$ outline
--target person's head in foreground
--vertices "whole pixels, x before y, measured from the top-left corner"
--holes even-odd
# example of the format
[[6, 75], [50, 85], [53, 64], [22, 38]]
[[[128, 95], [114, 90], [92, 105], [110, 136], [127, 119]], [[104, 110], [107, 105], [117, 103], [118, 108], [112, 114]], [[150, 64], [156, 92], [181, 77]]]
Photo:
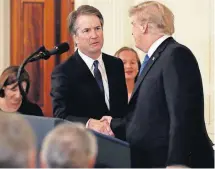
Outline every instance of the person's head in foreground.
[[63, 123], [65, 124], [61, 124], [51, 131], [45, 138], [42, 146], [41, 153], [41, 167], [46, 168], [90, 168], [94, 167], [97, 155], [97, 142], [95, 136], [89, 131], [80, 123]]
[[36, 145], [35, 140], [35, 136], [30, 125], [28, 123], [20, 114], [12, 113], [14, 114], [4, 112], [0, 110], [0, 137], [1, 135], [0, 142], [0, 168], [33, 168], [35, 167]]

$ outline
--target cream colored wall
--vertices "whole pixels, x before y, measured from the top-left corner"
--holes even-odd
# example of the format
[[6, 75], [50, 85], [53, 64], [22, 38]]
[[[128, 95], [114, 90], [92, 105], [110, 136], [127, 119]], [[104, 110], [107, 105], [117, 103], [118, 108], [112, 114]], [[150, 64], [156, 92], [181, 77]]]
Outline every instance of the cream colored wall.
[[211, 59], [211, 72], [212, 90], [213, 88], [212, 92], [211, 101], [212, 102], [210, 106], [211, 110], [211, 116], [210, 120], [211, 132], [212, 133], [211, 136], [213, 139], [214, 142], [215, 140], [214, 126], [215, 122], [214, 116], [215, 110], [215, 68], [214, 70], [215, 62], [215, 2], [213, 1], [212, 0], [212, 4], [211, 6], [213, 7], [212, 14], [213, 18], [212, 16], [212, 32], [211, 49], [212, 56]]
[[0, 22], [1, 20], [0, 29], [0, 72], [2, 72], [4, 68], [8, 66], [10, 62], [10, 50], [9, 52], [10, 44], [10, 1], [8, 0], [0, 0]]
[[[175, 26], [176, 30], [174, 35], [173, 35], [176, 40], [190, 48], [192, 50], [198, 61], [203, 80], [205, 99], [205, 119], [209, 135], [214, 141], [214, 109], [215, 101], [213, 98], [215, 93], [215, 89], [214, 85], [215, 81], [215, 75], [214, 71], [215, 59], [214, 60], [215, 55], [214, 50], [215, 46], [214, 41], [215, 24], [214, 22], [215, 18], [214, 9], [215, 9], [214, 0], [157, 0], [167, 5], [173, 12], [175, 16]], [[133, 39], [131, 33], [131, 28], [130, 22], [128, 16], [128, 11], [129, 7], [143, 1], [144, 0], [76, 0], [75, 2], [76, 8], [83, 4], [87, 4], [92, 5], [98, 8], [102, 13], [104, 17], [105, 23], [104, 30], [105, 42], [104, 46], [103, 51], [110, 54], [114, 54], [115, 51], [122, 46], [126, 45], [134, 47]], [[139, 51], [138, 52], [141, 56], [145, 55]]]

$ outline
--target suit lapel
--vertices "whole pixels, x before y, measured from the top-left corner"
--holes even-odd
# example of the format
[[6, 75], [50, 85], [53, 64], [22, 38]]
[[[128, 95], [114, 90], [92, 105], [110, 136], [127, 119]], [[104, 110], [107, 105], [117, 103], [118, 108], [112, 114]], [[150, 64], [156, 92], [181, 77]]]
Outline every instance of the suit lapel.
[[151, 56], [148, 62], [143, 70], [139, 76], [135, 84], [134, 90], [133, 90], [131, 98], [132, 98], [132, 97], [136, 91], [139, 87], [141, 83], [151, 68], [156, 61], [159, 56], [159, 53], [155, 53], [157, 54], [153, 54], [152, 58]]
[[111, 110], [112, 100], [113, 102], [113, 98], [114, 92], [113, 94], [114, 88], [114, 84], [113, 86], [114, 82], [114, 72], [111, 71], [113, 70], [112, 67], [110, 60], [109, 61], [108, 56], [103, 53], [102, 56], [103, 61], [105, 66], [106, 73], [108, 81], [109, 93], [109, 102], [110, 108]]
[[76, 51], [74, 55], [75, 58], [78, 64], [78, 67], [75, 69], [79, 69], [77, 70], [78, 72], [78, 77], [79, 75], [82, 80], [84, 77], [84, 79], [88, 78], [86, 79], [90, 81], [94, 80], [94, 77], [88, 67], [84, 61], [80, 56], [78, 53], [78, 51]]
[[161, 44], [150, 58], [148, 62], [138, 78], [135, 84], [134, 91], [133, 89], [132, 95], [130, 100], [132, 100], [133, 96], [137, 90], [140, 86], [140, 85], [146, 76], [147, 74], [150, 70], [154, 64], [160, 56], [162, 51], [166, 48], [167, 44], [172, 40], [174, 39], [171, 37], [168, 38]]

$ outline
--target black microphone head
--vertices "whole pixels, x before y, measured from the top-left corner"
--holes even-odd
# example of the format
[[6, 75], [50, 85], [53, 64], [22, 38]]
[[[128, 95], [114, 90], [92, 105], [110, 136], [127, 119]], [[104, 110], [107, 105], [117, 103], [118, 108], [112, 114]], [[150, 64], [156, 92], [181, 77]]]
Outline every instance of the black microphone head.
[[55, 54], [61, 54], [68, 51], [70, 48], [68, 43], [66, 42], [64, 42], [54, 47], [57, 49], [57, 53]]
[[63, 42], [65, 43], [62, 43], [54, 47], [55, 48], [49, 51], [49, 56], [57, 54], [61, 54], [68, 51], [70, 48], [68, 43], [67, 42]]

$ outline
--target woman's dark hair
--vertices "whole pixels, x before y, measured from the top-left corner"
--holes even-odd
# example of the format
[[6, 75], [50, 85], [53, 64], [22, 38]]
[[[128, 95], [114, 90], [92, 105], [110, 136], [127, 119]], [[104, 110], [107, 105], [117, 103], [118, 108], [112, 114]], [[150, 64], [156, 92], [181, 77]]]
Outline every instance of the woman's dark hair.
[[[4, 92], [3, 87], [5, 87], [5, 86], [13, 84], [17, 82], [17, 75], [19, 67], [20, 66], [10, 66], [6, 68], [2, 73], [0, 77], [0, 97], [4, 97]], [[26, 91], [26, 93], [28, 93], [30, 86], [30, 80], [28, 72], [25, 70], [24, 69], [22, 73], [21, 71], [21, 75], [20, 79], [21, 83], [24, 82], [28, 83], [27, 84]]]
[[[119, 57], [120, 53], [124, 51], [130, 51], [134, 53], [135, 53], [138, 65], [138, 71], [140, 71], [141, 64], [138, 54], [133, 48], [127, 47], [126, 46], [121, 48], [114, 54], [114, 56]], [[137, 75], [135, 78], [135, 82], [137, 80], [138, 74]]]

